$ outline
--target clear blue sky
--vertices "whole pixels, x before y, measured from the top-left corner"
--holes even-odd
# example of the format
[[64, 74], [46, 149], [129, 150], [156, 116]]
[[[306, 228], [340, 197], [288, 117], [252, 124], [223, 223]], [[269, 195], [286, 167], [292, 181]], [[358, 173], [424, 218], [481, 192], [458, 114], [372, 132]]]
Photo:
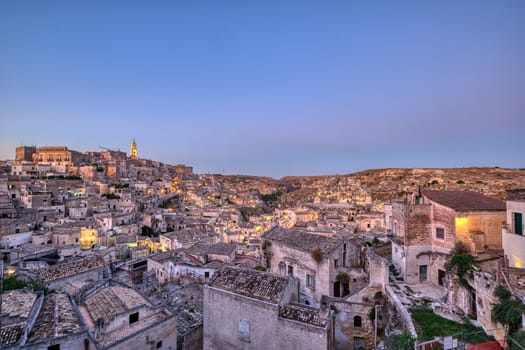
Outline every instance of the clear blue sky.
[[368, 168], [484, 166], [525, 167], [525, 1], [317, 1], [44, 1], [4, 0], [0, 2], [0, 159], [13, 159], [16, 145], [65, 145], [80, 151], [97, 150], [99, 145], [128, 151], [133, 136], [137, 139], [140, 157], [193, 165], [196, 172], [221, 172], [277, 176], [347, 173]]

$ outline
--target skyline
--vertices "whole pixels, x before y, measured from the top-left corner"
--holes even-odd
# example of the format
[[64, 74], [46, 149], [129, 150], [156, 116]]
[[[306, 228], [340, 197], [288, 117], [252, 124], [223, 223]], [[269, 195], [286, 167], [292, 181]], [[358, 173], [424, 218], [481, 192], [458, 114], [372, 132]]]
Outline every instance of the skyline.
[[524, 168], [525, 88], [525, 3], [519, 1], [495, 2], [474, 1], [421, 3], [413, 2], [364, 4], [355, 2], [316, 4], [311, 2], [248, 4], [240, 2], [168, 3], [142, 4], [135, 2], [72, 4], [64, 1], [14, 2], [0, 4], [0, 41], [5, 49], [0, 62], [0, 159], [14, 159], [15, 148], [21, 144], [42, 146], [63, 145], [78, 151], [96, 151], [101, 146], [128, 151], [132, 138], [136, 139], [140, 157], [193, 166], [196, 172], [261, 175], [268, 176], [342, 174], [373, 168], [498, 166]]

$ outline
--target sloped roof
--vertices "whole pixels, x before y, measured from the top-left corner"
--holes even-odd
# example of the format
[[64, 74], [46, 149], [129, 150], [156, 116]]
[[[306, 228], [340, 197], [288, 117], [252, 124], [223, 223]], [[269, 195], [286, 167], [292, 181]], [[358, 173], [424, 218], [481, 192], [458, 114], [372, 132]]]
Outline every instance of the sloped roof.
[[46, 297], [39, 314], [29, 336], [28, 342], [33, 343], [62, 336], [66, 336], [83, 331], [83, 327], [79, 318], [69, 298], [66, 294], [51, 294]]
[[221, 289], [245, 296], [277, 304], [280, 300], [280, 296], [285, 289], [288, 282], [287, 278], [268, 273], [261, 272], [256, 270], [228, 266], [223, 268], [215, 273], [211, 282], [211, 286], [216, 288]]
[[317, 308], [314, 308], [303, 305], [297, 304], [288, 304], [283, 306], [280, 310], [279, 315], [284, 318], [290, 319], [301, 322], [321, 327], [326, 327], [327, 321], [321, 318], [319, 312], [321, 311]]
[[275, 241], [287, 246], [296, 248], [305, 251], [310, 252], [315, 249], [317, 249], [324, 254], [329, 255], [343, 243], [341, 239], [329, 237], [307, 232], [279, 227], [275, 227], [263, 235], [264, 239]]
[[105, 321], [109, 321], [114, 316], [139, 306], [144, 305], [151, 305], [148, 301], [137, 292], [130, 288], [119, 286], [113, 286], [111, 287], [106, 287], [89, 296], [84, 303], [93, 321], [96, 321], [101, 318]]
[[484, 210], [495, 211], [506, 210], [506, 204], [500, 201], [483, 195], [473, 191], [460, 191], [454, 190], [442, 191], [426, 190], [421, 192], [425, 197], [432, 201], [458, 211], [486, 211]]

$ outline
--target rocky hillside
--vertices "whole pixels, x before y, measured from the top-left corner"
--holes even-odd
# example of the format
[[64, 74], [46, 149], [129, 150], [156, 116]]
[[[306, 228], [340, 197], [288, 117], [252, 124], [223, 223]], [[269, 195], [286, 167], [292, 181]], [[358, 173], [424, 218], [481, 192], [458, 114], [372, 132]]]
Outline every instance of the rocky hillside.
[[363, 202], [368, 199], [386, 201], [384, 200], [402, 199], [419, 188], [439, 190], [473, 190], [504, 201], [507, 189], [525, 188], [525, 169], [489, 168], [474, 168], [401, 168], [365, 170], [357, 173], [342, 175], [316, 176], [301, 176], [285, 177], [279, 180], [269, 178], [257, 177], [230, 176], [222, 179], [231, 186], [240, 187], [244, 190], [250, 189], [257, 190], [266, 195], [273, 193], [278, 194], [278, 203], [284, 206], [291, 206], [303, 203], [313, 202], [317, 200], [323, 202]]

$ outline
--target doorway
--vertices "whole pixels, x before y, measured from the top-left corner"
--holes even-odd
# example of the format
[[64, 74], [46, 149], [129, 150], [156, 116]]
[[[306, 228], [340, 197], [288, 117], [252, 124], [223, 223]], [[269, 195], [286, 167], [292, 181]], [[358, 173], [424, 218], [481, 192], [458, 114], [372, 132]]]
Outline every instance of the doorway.
[[445, 283], [444, 281], [446, 277], [446, 271], [442, 270], [438, 270], [438, 284], [443, 287]]
[[428, 266], [429, 265], [419, 265], [419, 282], [422, 283], [427, 281], [428, 277], [428, 272], [427, 274]]
[[340, 289], [341, 288], [340, 283], [339, 281], [335, 281], [333, 285], [333, 296], [335, 297], [339, 297], [341, 296]]

